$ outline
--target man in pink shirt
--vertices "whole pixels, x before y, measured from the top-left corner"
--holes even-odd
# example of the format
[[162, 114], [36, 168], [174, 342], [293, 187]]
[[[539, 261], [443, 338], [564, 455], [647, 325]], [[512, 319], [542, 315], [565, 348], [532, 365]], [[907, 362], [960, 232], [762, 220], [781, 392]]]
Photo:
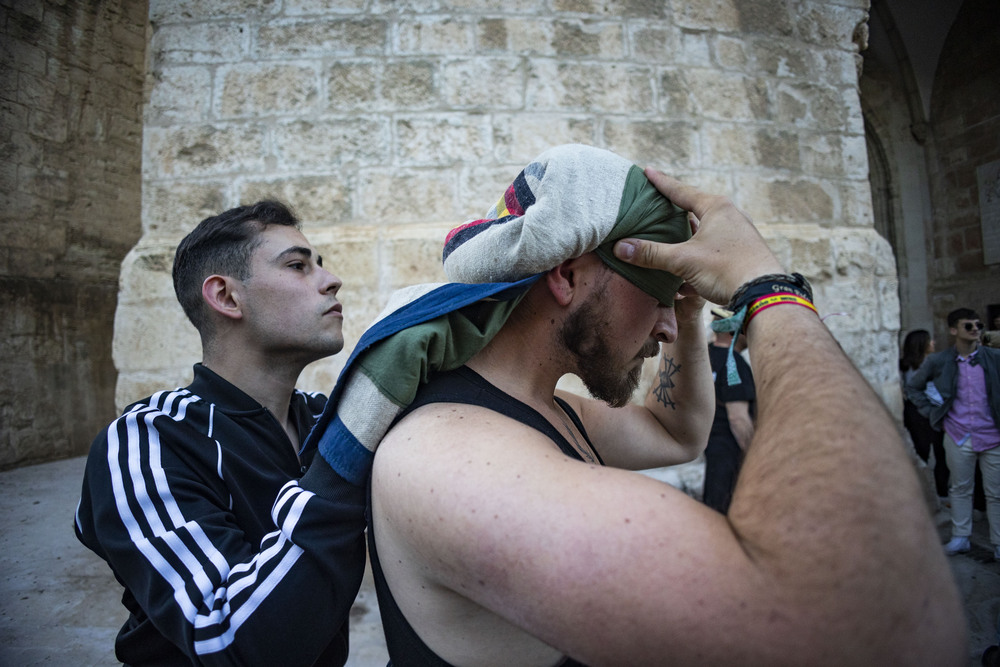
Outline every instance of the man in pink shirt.
[[[951, 504], [952, 538], [945, 547], [946, 554], [952, 555], [969, 551], [972, 526], [973, 493], [976, 462], [980, 465], [987, 504], [987, 514], [995, 559], [1000, 560], [1000, 417], [1000, 350], [979, 345], [983, 324], [978, 314], [969, 308], [960, 308], [949, 313], [947, 321], [955, 345], [928, 357], [907, 383], [906, 395], [930, 421], [935, 428], [944, 430], [944, 445], [950, 474], [949, 493]], [[935, 404], [924, 393], [924, 388], [931, 380], [939, 390], [943, 403]]]

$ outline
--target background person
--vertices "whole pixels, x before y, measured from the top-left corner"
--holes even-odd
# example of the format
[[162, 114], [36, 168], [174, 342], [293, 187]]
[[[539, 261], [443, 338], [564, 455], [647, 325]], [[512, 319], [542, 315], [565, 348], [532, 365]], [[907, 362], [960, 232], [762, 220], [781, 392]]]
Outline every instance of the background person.
[[[903, 422], [912, 439], [916, 453], [925, 463], [929, 461], [930, 451], [934, 451], [934, 477], [937, 496], [941, 500], [946, 500], [948, 495], [948, 471], [943, 442], [943, 432], [933, 427], [927, 417], [923, 415], [914, 403], [905, 397], [906, 382], [910, 379], [923, 362], [927, 355], [935, 351], [935, 344], [933, 338], [927, 330], [920, 329], [909, 332], [905, 337], [899, 364], [901, 381], [904, 392], [904, 401]], [[931, 402], [940, 405], [943, 400], [931, 380], [926, 386], [925, 393]]]
[[[945, 545], [945, 552], [950, 555], [967, 552], [971, 549], [969, 538], [972, 531], [973, 492], [977, 461], [981, 470], [991, 539], [995, 558], [1000, 559], [1000, 406], [1000, 350], [979, 345], [979, 338], [984, 324], [973, 309], [960, 308], [948, 313], [947, 320], [953, 346], [929, 356], [906, 384], [906, 395], [930, 421], [933, 426], [944, 431], [943, 440], [950, 474], [949, 493], [953, 538]], [[924, 391], [932, 381], [942, 397], [942, 404], [934, 404]]]
[[[716, 407], [708, 443], [705, 452], [706, 462], [703, 503], [724, 514], [728, 511], [743, 458], [752, 438], [754, 430], [754, 416], [756, 394], [751, 370], [748, 364], [738, 352], [739, 342], [734, 342], [734, 332], [717, 331], [709, 349], [709, 357], [715, 389]], [[739, 379], [732, 383], [728, 380], [727, 363], [730, 348], [734, 349], [732, 357]], [[720, 307], [711, 308], [711, 314], [716, 321], [733, 317], [732, 312]], [[745, 339], [745, 335], [737, 333], [736, 337]]]
[[988, 347], [995, 348], [1000, 348], [1000, 330], [983, 331], [982, 338], [982, 344]]

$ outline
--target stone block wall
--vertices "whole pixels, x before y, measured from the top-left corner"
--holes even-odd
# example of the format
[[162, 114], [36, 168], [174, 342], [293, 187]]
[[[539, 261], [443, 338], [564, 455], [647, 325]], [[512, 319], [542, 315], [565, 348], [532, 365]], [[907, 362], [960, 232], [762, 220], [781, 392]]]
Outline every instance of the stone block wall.
[[[984, 226], [981, 219], [987, 214], [980, 207], [980, 186], [976, 169], [1000, 160], [1000, 43], [996, 36], [1000, 28], [1000, 6], [988, 0], [967, 0], [960, 11], [942, 53], [931, 108], [931, 121], [935, 139], [934, 153], [939, 168], [934, 171], [931, 185], [934, 204], [931, 269], [933, 279], [932, 302], [935, 330], [938, 342], [949, 340], [946, 322], [947, 313], [956, 308], [967, 307], [977, 310], [981, 317], [991, 319], [1000, 313], [1000, 264], [993, 257], [987, 265], [983, 246]], [[989, 233], [995, 238], [1000, 233], [995, 216]]]
[[141, 118], [147, 15], [146, 1], [104, 0], [96, 3], [61, 0], [1, 1], [0, 12], [0, 144], [4, 158], [0, 166], [0, 371], [0, 468], [85, 453], [95, 433], [114, 416], [115, 369], [111, 357], [112, 324], [116, 305], [119, 264], [140, 236]]
[[[163, 386], [184, 383], [199, 354], [196, 336], [173, 299], [169, 279], [171, 251], [183, 234], [208, 214], [270, 194], [289, 201], [306, 223], [305, 231], [343, 281], [348, 349], [394, 288], [411, 283], [443, 280], [438, 257], [446, 229], [484, 214], [519, 170], [542, 150], [557, 143], [582, 142], [609, 148], [641, 164], [651, 164], [704, 188], [726, 193], [753, 216], [789, 268], [803, 271], [815, 284], [818, 306], [844, 347], [890, 404], [898, 404], [895, 334], [899, 327], [895, 269], [889, 245], [873, 230], [864, 133], [858, 95], [859, 46], [865, 41], [868, 0], [716, 0], [695, 3], [678, 0], [531, 0], [358, 0], [332, 4], [315, 0], [152, 0], [150, 8], [150, 88], [144, 128], [142, 237], [124, 262], [113, 353], [120, 375], [116, 397], [119, 405]], [[342, 362], [339, 357], [308, 368], [300, 384], [311, 389], [328, 390]]]

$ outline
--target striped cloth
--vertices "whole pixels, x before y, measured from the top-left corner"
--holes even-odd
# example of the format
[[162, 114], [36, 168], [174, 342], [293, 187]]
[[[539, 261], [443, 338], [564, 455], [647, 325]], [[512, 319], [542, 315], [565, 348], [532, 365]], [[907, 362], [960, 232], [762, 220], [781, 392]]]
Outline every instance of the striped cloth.
[[669, 273], [635, 267], [613, 257], [614, 242], [630, 237], [677, 243], [691, 237], [686, 213], [657, 192], [637, 166], [610, 151], [582, 145], [565, 145], [544, 152], [519, 174], [485, 218], [465, 223], [448, 233], [443, 254], [444, 270], [451, 283], [414, 286], [394, 293], [384, 311], [363, 335], [344, 368], [322, 416], [307, 439], [303, 449], [315, 447], [339, 475], [358, 486], [367, 482], [375, 449], [396, 418], [414, 398], [419, 387], [434, 372], [451, 370], [464, 364], [491, 340], [530, 286], [545, 272], [565, 261], [593, 251], [614, 270], [668, 306], [682, 281]]

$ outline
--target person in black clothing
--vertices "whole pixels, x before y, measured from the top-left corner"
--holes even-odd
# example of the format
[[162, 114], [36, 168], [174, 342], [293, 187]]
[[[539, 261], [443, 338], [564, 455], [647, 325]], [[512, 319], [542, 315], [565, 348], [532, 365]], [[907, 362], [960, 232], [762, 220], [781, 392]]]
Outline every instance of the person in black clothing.
[[300, 446], [326, 403], [325, 397], [295, 390], [296, 379], [306, 365], [343, 349], [340, 280], [323, 267], [322, 258], [304, 237], [291, 210], [276, 201], [235, 208], [201, 222], [178, 246], [172, 273], [177, 297], [202, 338], [203, 355], [189, 387], [157, 393], [132, 405], [95, 439], [88, 460], [74, 528], [79, 539], [108, 563], [124, 590], [122, 601], [130, 613], [115, 642], [116, 658], [129, 665], [252, 664], [343, 665], [348, 655], [348, 615], [364, 572], [364, 489], [344, 483], [321, 457], [300, 456]]
[[[730, 356], [734, 336], [733, 332], [716, 332], [715, 337], [709, 347], [709, 358], [715, 385], [716, 409], [705, 453], [706, 464], [703, 497], [705, 504], [724, 514], [728, 511], [744, 455], [753, 436], [754, 428], [753, 416], [756, 395], [751, 370], [748, 363], [734, 350]], [[728, 380], [727, 361], [731, 356], [740, 380], [731, 384]], [[717, 320], [732, 317], [733, 313], [723, 308], [711, 308], [711, 314]], [[737, 339], [745, 338], [742, 334], [738, 334]]]
[[[933, 338], [927, 330], [917, 329], [908, 333], [904, 339], [899, 365], [900, 376], [904, 391], [904, 401], [903, 422], [913, 442], [916, 453], [925, 463], [929, 461], [930, 451], [935, 452], [934, 477], [937, 496], [943, 500], [947, 500], [949, 475], [943, 443], [944, 432], [933, 428], [928, 418], [921, 414], [916, 405], [905, 397], [905, 384], [923, 362], [927, 355], [935, 351], [935, 344]], [[940, 403], [941, 399], [933, 383], [929, 383], [928, 391], [933, 400]]]

